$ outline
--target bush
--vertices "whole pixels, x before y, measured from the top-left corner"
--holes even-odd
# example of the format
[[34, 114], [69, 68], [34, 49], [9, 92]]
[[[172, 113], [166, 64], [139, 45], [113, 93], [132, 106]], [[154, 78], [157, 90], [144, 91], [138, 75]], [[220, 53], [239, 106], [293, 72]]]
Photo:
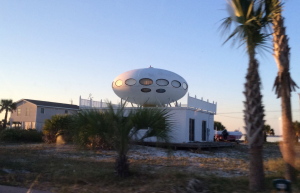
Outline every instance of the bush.
[[12, 129], [8, 129], [0, 132], [0, 141], [5, 142], [42, 142], [42, 136], [43, 136], [42, 132], [32, 129], [26, 130]]
[[63, 135], [65, 139], [68, 139], [68, 141], [71, 141], [72, 137], [71, 138], [72, 119], [73, 119], [71, 115], [55, 115], [50, 118], [52, 119], [46, 119], [45, 122], [44, 126], [42, 130], [43, 130], [44, 137], [43, 138], [44, 142], [49, 143], [55, 143], [58, 135]]
[[75, 115], [73, 118], [74, 123], [72, 133], [73, 131], [73, 139], [74, 143], [82, 147], [92, 149], [111, 149], [113, 148], [111, 144], [106, 140], [105, 139], [103, 130], [105, 121], [104, 120], [104, 114], [97, 110], [85, 110], [87, 111], [82, 111]]

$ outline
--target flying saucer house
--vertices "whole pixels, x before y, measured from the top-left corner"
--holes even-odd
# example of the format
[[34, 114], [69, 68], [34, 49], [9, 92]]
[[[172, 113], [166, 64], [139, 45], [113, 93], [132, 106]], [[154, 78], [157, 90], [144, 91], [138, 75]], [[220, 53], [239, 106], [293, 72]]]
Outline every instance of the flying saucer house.
[[175, 102], [186, 94], [188, 89], [188, 85], [184, 78], [173, 72], [161, 69], [151, 67], [147, 68], [132, 70], [121, 74], [115, 78], [112, 84], [112, 87], [116, 95], [122, 99], [135, 104], [145, 106], [164, 106], [173, 102]]
[[[187, 105], [182, 105], [177, 102], [180, 99], [185, 96], [188, 90], [188, 83], [183, 77], [173, 72], [167, 70], [150, 67], [148, 68], [137, 69], [125, 72], [117, 76], [112, 83], [112, 88], [116, 95], [120, 97], [121, 99], [127, 101], [133, 105], [148, 107], [165, 107], [169, 109], [173, 116], [173, 118], [176, 122], [175, 127], [170, 134], [173, 137], [171, 142], [175, 143], [198, 142], [213, 141], [214, 137], [214, 116], [216, 113], [216, 108], [217, 104], [202, 100], [195, 97], [187, 96]], [[90, 101], [80, 98], [80, 108], [105, 108], [106, 105], [101, 102]], [[156, 141], [156, 138], [151, 138], [147, 141]]]

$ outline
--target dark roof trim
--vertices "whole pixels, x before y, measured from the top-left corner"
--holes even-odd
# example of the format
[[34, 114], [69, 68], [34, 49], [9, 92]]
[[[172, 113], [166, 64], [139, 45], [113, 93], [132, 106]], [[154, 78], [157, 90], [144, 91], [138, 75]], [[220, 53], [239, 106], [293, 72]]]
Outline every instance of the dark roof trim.
[[38, 106], [49, 107], [63, 108], [66, 109], [74, 109], [78, 110], [79, 108], [79, 106], [77, 105], [68, 104], [53, 102], [43, 101], [28, 99], [22, 99], [21, 101], [23, 100], [34, 104]]

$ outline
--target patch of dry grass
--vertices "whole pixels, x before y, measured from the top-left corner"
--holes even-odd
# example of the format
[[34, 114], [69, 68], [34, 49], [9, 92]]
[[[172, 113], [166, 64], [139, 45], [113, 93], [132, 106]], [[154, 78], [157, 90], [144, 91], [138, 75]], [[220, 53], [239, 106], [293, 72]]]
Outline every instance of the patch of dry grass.
[[[71, 145], [59, 146], [43, 144], [23, 145], [2, 145], [0, 147], [0, 184], [4, 184], [28, 187], [32, 185], [38, 189], [47, 189], [56, 192], [68, 193], [75, 192], [139, 192], [143, 193], [154, 192], [186, 192], [189, 183], [191, 179], [197, 179], [201, 181], [204, 189], [213, 192], [247, 192], [248, 188], [248, 171], [247, 146], [242, 145], [234, 148], [216, 149], [209, 151], [202, 151], [198, 152], [204, 157], [181, 157], [173, 156], [165, 157], [141, 155], [140, 159], [130, 158], [130, 168], [132, 173], [130, 177], [126, 179], [120, 179], [114, 173], [114, 164], [116, 153], [113, 151], [95, 151], [79, 149]], [[272, 179], [278, 178], [282, 178], [280, 171], [282, 172], [283, 164], [279, 150], [276, 145], [267, 145], [265, 150], [266, 186], [269, 192], [272, 188]]]

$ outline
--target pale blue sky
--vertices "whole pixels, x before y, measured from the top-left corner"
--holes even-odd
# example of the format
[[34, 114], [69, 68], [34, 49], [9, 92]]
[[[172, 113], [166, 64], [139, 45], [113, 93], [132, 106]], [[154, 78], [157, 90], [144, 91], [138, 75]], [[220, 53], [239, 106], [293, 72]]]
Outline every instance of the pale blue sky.
[[[248, 60], [244, 47], [239, 48], [231, 47], [231, 43], [221, 46], [225, 39], [218, 30], [221, 19], [227, 16], [225, 0], [83, 0], [17, 0], [0, 0], [0, 64], [1, 68], [0, 83], [0, 99], [10, 98], [15, 101], [25, 98], [57, 102], [78, 104], [79, 95], [86, 99], [91, 92], [94, 100], [108, 99], [117, 104], [119, 100], [111, 88], [111, 83], [115, 77], [124, 72], [134, 69], [152, 66], [172, 71], [184, 77], [189, 84], [189, 94], [218, 102], [216, 121], [221, 121], [230, 131], [244, 126], [242, 110], [244, 97], [242, 93]], [[273, 57], [266, 51], [264, 56], [259, 56], [260, 66], [260, 72], [262, 79], [265, 110], [267, 123], [276, 129], [278, 127], [280, 112], [280, 102], [273, 93], [272, 86], [277, 70]], [[300, 26], [298, 9], [300, 5], [300, 0], [287, 0], [283, 15], [286, 19], [287, 33], [290, 37], [291, 55], [291, 75], [300, 86], [300, 35]], [[293, 93], [292, 106], [294, 120], [300, 120], [298, 90]]]

